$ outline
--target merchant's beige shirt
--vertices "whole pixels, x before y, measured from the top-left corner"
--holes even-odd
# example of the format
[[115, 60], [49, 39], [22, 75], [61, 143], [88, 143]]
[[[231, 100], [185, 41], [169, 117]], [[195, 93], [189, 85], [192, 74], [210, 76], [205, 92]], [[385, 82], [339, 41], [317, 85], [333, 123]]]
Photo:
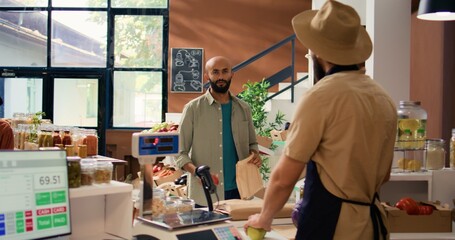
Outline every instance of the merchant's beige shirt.
[[[222, 115], [221, 104], [217, 102], [207, 89], [205, 94], [187, 103], [184, 108], [179, 128], [180, 136], [180, 149], [179, 154], [175, 160], [177, 167], [182, 168], [186, 163], [193, 162], [194, 166], [208, 165], [212, 174], [218, 174], [220, 182], [216, 189], [220, 200], [224, 200], [224, 191], [222, 131]], [[245, 102], [231, 95], [232, 103], [232, 110], [231, 121], [232, 133], [237, 153], [239, 159], [245, 159], [249, 156], [250, 150], [258, 150], [258, 147], [255, 130], [253, 124], [250, 106]], [[200, 182], [197, 177], [190, 175], [188, 179], [188, 197], [195, 200], [196, 204], [207, 206], [207, 202]], [[212, 200], [214, 204], [217, 201], [216, 196], [212, 193]]]
[[[300, 101], [291, 123], [287, 137], [284, 154], [292, 158], [306, 163], [311, 159], [315, 162], [322, 182], [327, 190], [338, 197], [367, 203], [371, 202], [375, 193], [379, 191], [383, 182], [389, 175], [393, 158], [397, 119], [396, 108], [394, 102], [382, 88], [362, 71], [347, 71], [336, 73], [325, 77], [308, 91]], [[336, 230], [334, 239], [373, 239], [373, 230], [369, 207], [343, 203]], [[380, 206], [382, 218], [386, 221], [384, 212]]]

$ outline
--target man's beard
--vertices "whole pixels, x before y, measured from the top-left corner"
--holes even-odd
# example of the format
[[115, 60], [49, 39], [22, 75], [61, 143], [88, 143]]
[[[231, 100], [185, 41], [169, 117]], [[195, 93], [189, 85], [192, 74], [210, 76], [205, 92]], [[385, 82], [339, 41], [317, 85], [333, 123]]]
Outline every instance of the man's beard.
[[[231, 81], [232, 78], [228, 80], [220, 79], [216, 81], [211, 81], [213, 80], [209, 79], [210, 85], [213, 90], [214, 91], [218, 93], [226, 93], [229, 89]], [[225, 85], [221, 87], [216, 84], [221, 82], [225, 82]]]
[[326, 76], [326, 72], [324, 71], [316, 57], [312, 56], [313, 60], [313, 66], [314, 84], [315, 84], [320, 80]]

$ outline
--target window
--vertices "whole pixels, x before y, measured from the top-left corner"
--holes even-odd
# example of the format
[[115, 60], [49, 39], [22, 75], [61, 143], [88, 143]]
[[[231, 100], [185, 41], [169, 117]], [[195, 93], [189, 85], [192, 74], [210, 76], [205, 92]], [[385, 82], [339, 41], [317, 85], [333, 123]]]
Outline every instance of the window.
[[[0, 95], [6, 100], [2, 115], [9, 118], [16, 112], [32, 113], [42, 111], [56, 124], [97, 128], [101, 142], [107, 128], [148, 128], [154, 123], [163, 121], [167, 105], [167, 73], [169, 4], [167, 0], [0, 0], [0, 72], [3, 71], [0, 77]], [[103, 148], [98, 151], [103, 154]]]

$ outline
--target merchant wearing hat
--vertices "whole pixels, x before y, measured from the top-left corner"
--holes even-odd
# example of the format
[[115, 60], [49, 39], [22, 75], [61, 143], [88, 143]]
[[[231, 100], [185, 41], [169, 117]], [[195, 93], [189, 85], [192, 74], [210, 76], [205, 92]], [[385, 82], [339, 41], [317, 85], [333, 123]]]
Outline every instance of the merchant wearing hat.
[[397, 121], [395, 104], [385, 90], [359, 68], [369, 57], [372, 51], [372, 43], [355, 10], [351, 7], [335, 1], [327, 1], [319, 11], [309, 10], [296, 15], [292, 20], [293, 28], [297, 37], [304, 46], [310, 50], [317, 84], [307, 91], [298, 104], [290, 126], [282, 156], [273, 171], [266, 190], [263, 208], [259, 214], [250, 216], [244, 228], [253, 227], [270, 231], [273, 217], [285, 204], [301, 174], [306, 169], [303, 200], [296, 205], [293, 214], [294, 223], [297, 227], [296, 239], [313, 239], [317, 240], [332, 239], [389, 239], [387, 220], [377, 194], [383, 184], [389, 180], [394, 148]]
[[[13, 131], [9, 123], [6, 121], [2, 119], [0, 119], [0, 150], [5, 149], [14, 149], [14, 138]], [[0, 96], [0, 106], [4, 105], [3, 104], [3, 100]]]

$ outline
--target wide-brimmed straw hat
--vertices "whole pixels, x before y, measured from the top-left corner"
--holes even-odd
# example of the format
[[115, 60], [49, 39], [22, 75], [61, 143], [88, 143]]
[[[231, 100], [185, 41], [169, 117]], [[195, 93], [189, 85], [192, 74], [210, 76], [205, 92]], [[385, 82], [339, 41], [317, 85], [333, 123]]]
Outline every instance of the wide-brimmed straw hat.
[[292, 20], [293, 29], [297, 37], [304, 46], [326, 61], [339, 65], [347, 65], [358, 64], [366, 61], [372, 53], [372, 43], [370, 38], [364, 27], [361, 24], [360, 18], [356, 11], [351, 7], [336, 1], [329, 0], [318, 10], [307, 10], [295, 16]]

